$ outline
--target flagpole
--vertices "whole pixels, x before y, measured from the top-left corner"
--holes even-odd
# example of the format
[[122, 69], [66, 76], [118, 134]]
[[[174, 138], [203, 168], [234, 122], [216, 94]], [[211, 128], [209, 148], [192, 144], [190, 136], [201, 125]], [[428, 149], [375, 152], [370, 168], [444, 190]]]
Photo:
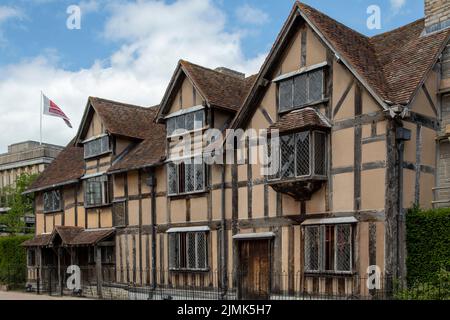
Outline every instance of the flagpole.
[[43, 113], [43, 94], [41, 90], [40, 95], [40, 145], [42, 146], [42, 129]]

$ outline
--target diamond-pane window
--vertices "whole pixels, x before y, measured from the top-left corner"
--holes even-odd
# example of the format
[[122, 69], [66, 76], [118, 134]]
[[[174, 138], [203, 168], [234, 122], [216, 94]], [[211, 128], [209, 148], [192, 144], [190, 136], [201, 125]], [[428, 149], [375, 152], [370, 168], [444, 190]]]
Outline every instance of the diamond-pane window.
[[286, 135], [281, 137], [280, 136], [281, 148], [281, 178], [287, 178], [294, 177], [295, 173], [295, 135]]
[[288, 110], [292, 108], [293, 98], [293, 81], [294, 80], [290, 79], [280, 83], [279, 88], [279, 105], [280, 111], [283, 111]]
[[315, 133], [314, 131], [314, 160], [315, 174], [324, 176], [326, 173], [326, 138], [324, 133], [316, 131]]
[[323, 71], [321, 70], [317, 70], [319, 71], [314, 71], [308, 74], [308, 83], [309, 87], [308, 92], [309, 93], [308, 100], [309, 103], [322, 100], [323, 96]]
[[43, 196], [44, 204], [44, 212], [54, 212], [60, 210], [61, 210], [61, 200], [60, 191], [58, 190], [51, 190], [53, 191], [45, 192]]
[[336, 265], [337, 271], [351, 271], [351, 225], [337, 225], [336, 228], [337, 229], [336, 236], [336, 245], [337, 267]]
[[306, 226], [304, 230], [305, 234], [304, 250], [305, 264], [305, 270], [308, 272], [352, 272], [352, 225], [348, 224], [338, 224], [336, 225], [326, 225]]
[[314, 226], [312, 227], [306, 227], [305, 230], [305, 271], [319, 271], [319, 227]]
[[305, 176], [310, 175], [310, 131], [302, 132], [296, 134], [296, 176]]
[[309, 72], [293, 76], [284, 80], [280, 80], [278, 88], [279, 92], [279, 111], [283, 112], [318, 102], [322, 101], [324, 97], [324, 69], [317, 69]]
[[206, 270], [208, 267], [208, 252], [207, 248], [208, 244], [207, 241], [208, 237], [206, 232], [181, 232], [177, 233], [169, 233], [169, 266], [171, 270]]
[[295, 78], [294, 79], [294, 89], [293, 87], [294, 93], [294, 107], [297, 106], [301, 106], [306, 104], [309, 102], [308, 95], [308, 82], [307, 75], [303, 75]]

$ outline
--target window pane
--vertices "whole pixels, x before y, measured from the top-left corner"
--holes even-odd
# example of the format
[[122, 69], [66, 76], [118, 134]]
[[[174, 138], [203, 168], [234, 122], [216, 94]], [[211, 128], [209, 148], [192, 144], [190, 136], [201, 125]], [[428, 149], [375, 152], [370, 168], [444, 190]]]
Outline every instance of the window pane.
[[169, 268], [174, 269], [180, 268], [179, 267], [178, 259], [179, 255], [179, 249], [178, 234], [174, 233], [170, 233], [172, 234], [169, 234]]
[[295, 169], [295, 135], [288, 135], [280, 137], [281, 145], [281, 178], [287, 178], [294, 177]]
[[314, 135], [314, 158], [315, 170], [315, 174], [320, 175], [326, 175], [326, 138], [324, 133], [320, 132], [315, 132]]
[[176, 129], [178, 134], [182, 133], [186, 126], [185, 125], [185, 118], [183, 115], [181, 116], [176, 117]]
[[185, 192], [193, 192], [195, 184], [194, 167], [193, 161], [192, 160], [190, 164], [185, 164]]
[[311, 72], [309, 75], [309, 102], [313, 102], [322, 100], [323, 98], [323, 70], [316, 70], [318, 71]]
[[318, 271], [319, 269], [319, 227], [306, 227], [305, 230], [305, 267], [306, 271]]
[[279, 87], [279, 107], [280, 111], [284, 111], [288, 110], [292, 108], [292, 94], [293, 88], [292, 89], [293, 82], [292, 78], [284, 81], [280, 82]]
[[109, 137], [107, 136], [103, 136], [105, 137], [101, 138], [101, 145], [102, 143], [101, 150], [102, 148], [101, 152], [103, 152], [101, 153], [109, 151], [110, 147], [109, 149]]
[[188, 261], [187, 268], [190, 269], [195, 269], [196, 267], [196, 238], [195, 240], [196, 233], [192, 232], [188, 232], [190, 233], [187, 233], [188, 253]]
[[296, 138], [297, 147], [296, 152], [296, 176], [305, 176], [310, 175], [310, 131], [305, 132], [297, 133]]
[[191, 131], [194, 130], [194, 123], [195, 113], [191, 113], [193, 112], [186, 114], [186, 129], [187, 131]]
[[203, 163], [199, 164], [195, 164], [195, 191], [200, 191], [204, 190], [204, 171], [205, 167]]
[[307, 84], [307, 75], [303, 75], [296, 77], [294, 80], [294, 106], [300, 106], [304, 105], [308, 103]]
[[324, 255], [324, 266], [325, 270], [330, 271], [334, 271], [334, 248], [335, 250], [334, 242], [335, 236], [334, 238], [334, 233], [335, 229], [334, 226], [325, 226], [325, 233], [324, 238], [325, 236]]
[[336, 248], [337, 256], [337, 271], [351, 271], [351, 225], [336, 225], [337, 239]]
[[200, 110], [200, 111], [195, 112], [195, 120], [194, 129], [199, 129], [203, 128], [205, 124], [204, 121], [205, 119], [204, 114], [204, 110]]
[[175, 118], [169, 118], [166, 123], [167, 125], [167, 135], [170, 136], [172, 135], [175, 129], [176, 124], [175, 121], [176, 121]]
[[177, 173], [177, 165], [173, 163], [168, 163], [170, 164], [167, 164], [168, 185], [168, 190], [170, 195], [177, 194], [178, 192], [178, 185], [177, 180], [178, 182]]
[[207, 268], [207, 249], [206, 234], [202, 232], [198, 232], [196, 240], [197, 240], [197, 264], [198, 268], [203, 269]]

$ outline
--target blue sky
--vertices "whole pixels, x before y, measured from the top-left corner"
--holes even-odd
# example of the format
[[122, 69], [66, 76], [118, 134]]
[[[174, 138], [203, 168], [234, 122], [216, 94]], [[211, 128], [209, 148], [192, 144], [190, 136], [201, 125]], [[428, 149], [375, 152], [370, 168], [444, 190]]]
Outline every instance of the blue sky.
[[[0, 153], [6, 149], [6, 145], [20, 140], [39, 139], [39, 91], [43, 91], [59, 104], [77, 127], [88, 96], [92, 95], [144, 105], [152, 105], [159, 102], [178, 59], [183, 58], [212, 67], [223, 65], [252, 73], [257, 71], [292, 7], [293, 0], [140, 0], [134, 1], [112, 0], [2, 0], [0, 4], [0, 111], [4, 116], [0, 118]], [[371, 35], [390, 30], [423, 17], [423, 0], [305, 0], [303, 1], [364, 34]], [[58, 119], [44, 119], [44, 138], [47, 142], [66, 144], [76, 132], [69, 129]], [[68, 15], [66, 11], [69, 5], [79, 5], [82, 11], [81, 30], [70, 30], [65, 26]], [[366, 25], [368, 15], [366, 11], [369, 5], [378, 5], [381, 10], [381, 30], [369, 30]], [[25, 121], [29, 124], [25, 127], [20, 125]]]

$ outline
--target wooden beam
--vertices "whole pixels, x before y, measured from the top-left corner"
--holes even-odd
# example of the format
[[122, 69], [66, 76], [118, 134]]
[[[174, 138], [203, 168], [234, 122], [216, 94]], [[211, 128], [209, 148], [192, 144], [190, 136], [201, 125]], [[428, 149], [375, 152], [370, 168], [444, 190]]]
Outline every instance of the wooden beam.
[[352, 79], [347, 86], [344, 92], [338, 101], [333, 111], [333, 118], [335, 118], [340, 109], [344, 102], [348, 94], [352, 88], [354, 84], [355, 83], [353, 79]]
[[423, 84], [422, 88], [431, 107], [436, 117], [438, 116], [438, 112], [435, 104], [425, 84]]
[[421, 167], [421, 163], [422, 141], [422, 127], [419, 123], [416, 126], [416, 150], [415, 179], [415, 204], [419, 206], [420, 200], [420, 189]]
[[[356, 211], [360, 210], [361, 204], [361, 186], [362, 154], [362, 147], [361, 143], [362, 133], [362, 128], [360, 124], [357, 124], [354, 129], [354, 210]], [[355, 116], [360, 116], [362, 112], [362, 102], [361, 87], [357, 83], [355, 90]]]

